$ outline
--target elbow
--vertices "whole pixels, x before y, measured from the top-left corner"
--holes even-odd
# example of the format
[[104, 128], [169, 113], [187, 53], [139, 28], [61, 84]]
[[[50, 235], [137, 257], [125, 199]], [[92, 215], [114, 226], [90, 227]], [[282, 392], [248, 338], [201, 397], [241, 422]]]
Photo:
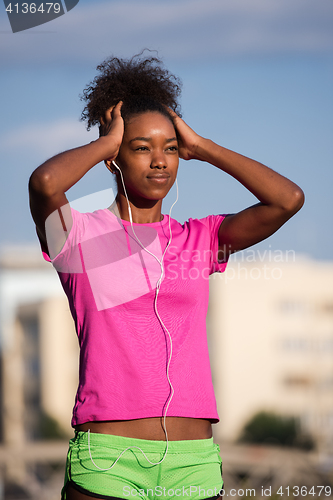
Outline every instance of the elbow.
[[304, 204], [305, 200], [305, 196], [303, 191], [301, 188], [297, 187], [293, 194], [293, 207], [294, 213], [298, 212], [302, 207]]
[[42, 167], [38, 167], [31, 175], [29, 181], [29, 193], [32, 194], [32, 193], [47, 197], [52, 197], [56, 192], [55, 183], [53, 177], [50, 172], [46, 170]]
[[303, 205], [305, 200], [305, 196], [304, 193], [301, 188], [297, 187], [296, 187], [288, 198], [288, 200], [284, 207], [284, 210], [288, 213], [289, 217], [291, 217], [295, 214], [301, 209]]

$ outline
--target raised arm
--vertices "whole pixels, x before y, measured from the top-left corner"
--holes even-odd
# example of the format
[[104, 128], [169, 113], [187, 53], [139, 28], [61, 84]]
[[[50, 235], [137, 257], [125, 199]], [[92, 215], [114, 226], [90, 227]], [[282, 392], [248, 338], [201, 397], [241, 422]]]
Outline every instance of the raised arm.
[[32, 173], [29, 183], [30, 209], [41, 241], [47, 247], [45, 224], [46, 219], [52, 214], [58, 212], [57, 220], [61, 224], [54, 224], [54, 237], [57, 241], [56, 246], [59, 250], [64, 242], [64, 231], [69, 231], [72, 223], [70, 210], [65, 211], [65, 216], [59, 209], [68, 204], [65, 192], [74, 185], [94, 166], [102, 160], [112, 160], [116, 158], [123, 136], [124, 126], [120, 111], [122, 103], [118, 103], [116, 107], [108, 109], [101, 119], [102, 137], [86, 145], [59, 154], [48, 160], [40, 166]]
[[180, 118], [173, 114], [179, 138], [179, 155], [185, 159], [195, 159], [208, 162], [235, 178], [257, 197], [259, 203], [249, 207], [238, 213], [226, 217], [219, 228], [219, 236], [220, 258], [227, 258], [229, 254], [246, 248], [265, 239], [276, 231], [301, 208], [304, 202], [304, 193], [295, 183], [260, 163], [218, 145], [213, 142], [198, 135]]

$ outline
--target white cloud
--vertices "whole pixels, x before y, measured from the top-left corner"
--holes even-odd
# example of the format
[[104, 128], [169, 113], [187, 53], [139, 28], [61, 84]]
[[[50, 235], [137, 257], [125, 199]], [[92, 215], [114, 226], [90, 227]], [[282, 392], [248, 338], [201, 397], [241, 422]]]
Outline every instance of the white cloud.
[[60, 121], [38, 125], [30, 124], [20, 128], [13, 130], [2, 136], [0, 143], [0, 147], [5, 151], [7, 150], [22, 153], [37, 153], [39, 157], [48, 157], [53, 156], [57, 153], [71, 148], [80, 146], [96, 139], [96, 130], [88, 133], [85, 129], [83, 124], [73, 120], [65, 119]]
[[[103, 2], [92, 1], [80, 4], [67, 14], [37, 29], [15, 34], [2, 34], [7, 46], [2, 52], [0, 61], [17, 64], [18, 61], [35, 63], [44, 62], [74, 63], [91, 61], [95, 63], [111, 53], [126, 55], [133, 54], [145, 46], [159, 49], [163, 56], [176, 59], [253, 54], [273, 54], [281, 52], [311, 53], [332, 51], [333, 47], [332, 23], [333, 13], [333, 0], [248, 0], [170, 0], [166, 1], [146, 0], [108, 0]], [[8, 29], [9, 23], [5, 18], [0, 25], [0, 29]], [[54, 33], [41, 33], [41, 31], [54, 31]]]

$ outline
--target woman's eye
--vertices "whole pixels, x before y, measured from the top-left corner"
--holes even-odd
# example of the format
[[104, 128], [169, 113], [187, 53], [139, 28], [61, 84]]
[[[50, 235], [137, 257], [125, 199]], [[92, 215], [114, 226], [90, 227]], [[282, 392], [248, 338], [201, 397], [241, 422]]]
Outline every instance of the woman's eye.
[[141, 146], [136, 148], [137, 151], [148, 150], [148, 147], [146, 146]]
[[173, 151], [178, 151], [178, 147], [176, 146], [170, 146], [168, 149], [168, 150]]

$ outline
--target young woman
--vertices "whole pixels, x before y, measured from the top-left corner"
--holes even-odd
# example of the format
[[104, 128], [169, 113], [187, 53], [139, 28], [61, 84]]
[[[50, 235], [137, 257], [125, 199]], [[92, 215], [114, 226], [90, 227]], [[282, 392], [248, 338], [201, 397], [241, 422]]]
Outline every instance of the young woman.
[[[99, 124], [101, 137], [87, 145], [61, 153], [47, 161], [33, 172], [29, 183], [31, 211], [45, 256], [56, 268], [69, 301], [80, 344], [80, 375], [72, 422], [76, 437], [70, 441], [63, 498], [69, 500], [126, 498], [138, 495], [144, 498], [189, 496], [193, 499], [219, 498], [223, 484], [218, 446], [213, 443], [211, 424], [218, 421], [209, 365], [205, 321], [208, 303], [208, 276], [215, 271], [223, 272], [230, 253], [244, 249], [270, 236], [301, 208], [305, 196], [297, 185], [262, 164], [231, 151], [195, 133], [180, 117], [177, 101], [180, 89], [178, 80], [162, 67], [159, 59], [136, 56], [130, 60], [109, 59], [97, 68], [101, 72], [84, 92], [87, 104], [82, 117], [88, 120], [88, 126]], [[162, 201], [176, 180], [179, 158], [208, 162], [236, 179], [258, 198], [258, 203], [236, 214], [211, 216], [199, 220], [191, 219], [183, 225], [162, 213]], [[83, 215], [70, 208], [65, 193], [100, 161], [104, 161], [116, 180], [118, 193], [111, 208]]]

